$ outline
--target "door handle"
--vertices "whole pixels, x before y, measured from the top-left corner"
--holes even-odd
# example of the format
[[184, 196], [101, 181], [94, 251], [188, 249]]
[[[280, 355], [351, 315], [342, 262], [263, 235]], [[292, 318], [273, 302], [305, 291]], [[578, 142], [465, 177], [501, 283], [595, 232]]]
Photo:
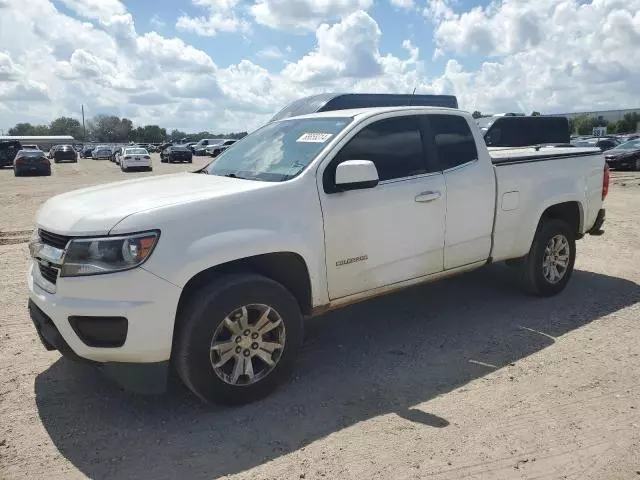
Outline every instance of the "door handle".
[[415, 197], [415, 201], [418, 202], [424, 203], [433, 201], [439, 199], [441, 196], [441, 192], [437, 191], [424, 191], [426, 192], [422, 192]]

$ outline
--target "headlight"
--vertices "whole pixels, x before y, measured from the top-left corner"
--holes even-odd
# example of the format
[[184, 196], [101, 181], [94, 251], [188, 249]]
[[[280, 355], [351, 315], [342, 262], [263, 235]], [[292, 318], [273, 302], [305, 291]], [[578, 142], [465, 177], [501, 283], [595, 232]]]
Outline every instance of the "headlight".
[[61, 267], [60, 276], [64, 277], [90, 275], [110, 273], [134, 268], [145, 262], [151, 254], [159, 238], [159, 231], [148, 232], [123, 236], [75, 239], [68, 244]]

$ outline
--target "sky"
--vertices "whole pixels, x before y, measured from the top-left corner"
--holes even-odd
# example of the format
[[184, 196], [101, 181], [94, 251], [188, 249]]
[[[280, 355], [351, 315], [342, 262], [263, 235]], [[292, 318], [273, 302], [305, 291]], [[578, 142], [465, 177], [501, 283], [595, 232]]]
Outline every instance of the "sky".
[[487, 113], [536, 111], [551, 113], [640, 107], [640, 0], [500, 0], [482, 2], [463, 0], [0, 0], [0, 129], [6, 130], [18, 122], [47, 123], [61, 115], [79, 118], [82, 104], [87, 118], [97, 114], [112, 114], [132, 119], [135, 125], [155, 124], [187, 131], [229, 132], [256, 129], [287, 103], [303, 96], [323, 92], [371, 92], [456, 94], [462, 109]]

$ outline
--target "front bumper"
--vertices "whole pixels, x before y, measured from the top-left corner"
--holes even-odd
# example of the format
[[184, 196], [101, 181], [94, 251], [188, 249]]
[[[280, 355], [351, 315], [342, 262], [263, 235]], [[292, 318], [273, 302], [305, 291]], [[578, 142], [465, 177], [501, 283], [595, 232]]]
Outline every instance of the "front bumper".
[[50, 318], [41, 310], [37, 307], [33, 301], [29, 300], [28, 308], [30, 315], [43, 346], [48, 350], [57, 350], [64, 356], [72, 360], [93, 365], [100, 369], [103, 373], [124, 388], [137, 393], [150, 394], [162, 393], [166, 390], [168, 376], [169, 362], [143, 363], [134, 363], [114, 362], [102, 363], [90, 361], [76, 355], [66, 342]]
[[[176, 310], [181, 292], [180, 288], [160, 278], [141, 268], [110, 274], [81, 277], [59, 277], [54, 286], [41, 275], [38, 263], [33, 262], [28, 275], [29, 298], [49, 319], [69, 348], [74, 354], [84, 359], [100, 363], [109, 362], [149, 363], [166, 361], [170, 358]], [[98, 347], [89, 345], [78, 335], [69, 321], [69, 317], [122, 317], [127, 319], [128, 326], [125, 339], [121, 346]]]
[[[141, 268], [123, 272], [85, 277], [58, 278], [55, 285], [50, 284], [46, 287], [56, 293], [45, 291], [39, 284], [46, 281], [39, 273], [39, 266], [34, 261], [28, 273], [29, 301], [29, 313], [42, 343], [47, 350], [57, 350], [63, 355], [73, 360], [93, 364], [123, 387], [139, 393], [161, 393], [166, 387], [176, 309], [180, 294], [179, 288]], [[123, 317], [127, 319], [128, 325], [125, 342], [116, 347], [93, 347], [88, 345], [70, 323], [69, 317]]]

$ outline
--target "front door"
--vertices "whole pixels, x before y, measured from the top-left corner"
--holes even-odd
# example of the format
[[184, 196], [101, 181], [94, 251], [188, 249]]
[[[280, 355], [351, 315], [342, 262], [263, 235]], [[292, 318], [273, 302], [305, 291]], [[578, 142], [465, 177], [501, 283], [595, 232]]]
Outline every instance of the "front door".
[[[331, 300], [442, 271], [443, 263], [446, 193], [445, 181], [441, 172], [432, 172], [426, 157], [418, 117], [405, 115], [377, 120], [365, 125], [340, 151], [324, 170], [319, 184], [325, 231], [326, 260], [329, 296]], [[340, 192], [331, 191], [336, 165], [345, 160], [372, 160], [376, 166], [380, 180], [377, 186], [369, 189]]]

